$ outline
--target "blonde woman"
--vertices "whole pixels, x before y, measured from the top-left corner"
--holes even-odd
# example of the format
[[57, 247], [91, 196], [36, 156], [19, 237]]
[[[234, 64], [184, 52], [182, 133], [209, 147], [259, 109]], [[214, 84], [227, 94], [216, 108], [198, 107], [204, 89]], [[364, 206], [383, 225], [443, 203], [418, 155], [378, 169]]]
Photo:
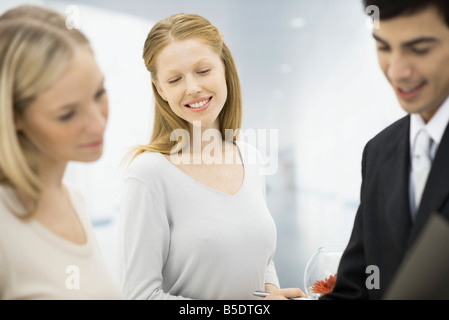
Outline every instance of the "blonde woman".
[[23, 6], [9, 10], [0, 17], [0, 299], [120, 299], [121, 295], [102, 258], [80, 194], [62, 182], [64, 172], [69, 161], [91, 162], [97, 160], [102, 154], [103, 137], [108, 113], [108, 102], [103, 83], [104, 78], [96, 63], [88, 41], [78, 30], [66, 28], [64, 17], [47, 9], [31, 6]]
[[119, 263], [120, 277], [126, 299], [255, 299], [254, 290], [276, 290], [279, 284], [273, 261], [276, 244], [276, 228], [266, 204], [264, 180], [257, 162], [251, 161], [258, 157], [257, 150], [241, 142], [236, 142], [242, 118], [242, 105], [239, 79], [233, 58], [218, 29], [201, 16], [190, 14], [176, 14], [156, 24], [149, 33], [144, 46], [143, 59], [152, 79], [152, 87], [155, 98], [155, 118], [152, 137], [148, 145], [137, 147], [125, 179], [121, 204]]

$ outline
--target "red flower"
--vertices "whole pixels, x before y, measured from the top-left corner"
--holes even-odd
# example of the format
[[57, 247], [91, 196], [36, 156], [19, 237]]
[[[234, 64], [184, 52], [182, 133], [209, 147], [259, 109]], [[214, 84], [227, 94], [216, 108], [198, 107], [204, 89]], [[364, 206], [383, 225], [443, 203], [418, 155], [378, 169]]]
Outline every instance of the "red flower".
[[325, 280], [320, 280], [316, 281], [312, 287], [312, 291], [315, 293], [323, 295], [332, 292], [333, 289], [335, 285], [336, 279], [336, 273], [335, 275], [331, 275], [329, 278], [325, 278]]

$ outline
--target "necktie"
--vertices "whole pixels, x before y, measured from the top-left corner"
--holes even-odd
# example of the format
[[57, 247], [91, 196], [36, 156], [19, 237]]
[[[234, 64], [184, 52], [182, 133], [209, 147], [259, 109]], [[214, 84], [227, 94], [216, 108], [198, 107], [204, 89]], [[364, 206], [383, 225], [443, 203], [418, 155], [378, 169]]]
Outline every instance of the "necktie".
[[413, 148], [412, 169], [412, 173], [414, 196], [414, 210], [412, 210], [412, 219], [414, 220], [417, 211], [419, 207], [422, 195], [432, 163], [430, 152], [432, 143], [432, 139], [425, 130], [421, 130], [418, 134]]

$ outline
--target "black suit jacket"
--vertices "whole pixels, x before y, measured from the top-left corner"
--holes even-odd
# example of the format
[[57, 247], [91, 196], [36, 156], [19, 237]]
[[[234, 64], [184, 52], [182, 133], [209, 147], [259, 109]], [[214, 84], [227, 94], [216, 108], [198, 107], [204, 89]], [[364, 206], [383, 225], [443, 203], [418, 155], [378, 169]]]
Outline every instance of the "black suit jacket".
[[[381, 299], [387, 290], [407, 250], [418, 236], [431, 213], [438, 210], [445, 218], [449, 219], [449, 129], [446, 128], [433, 162], [414, 223], [410, 219], [409, 195], [410, 151], [409, 135], [410, 116], [406, 116], [388, 127], [367, 143], [363, 153], [361, 199], [359, 208], [357, 212], [352, 233], [347, 247], [344, 252], [339, 266], [336, 285], [332, 293], [322, 297], [321, 299]], [[365, 269], [371, 265], [379, 267], [380, 289], [368, 289], [366, 285], [367, 277], [372, 274]]]

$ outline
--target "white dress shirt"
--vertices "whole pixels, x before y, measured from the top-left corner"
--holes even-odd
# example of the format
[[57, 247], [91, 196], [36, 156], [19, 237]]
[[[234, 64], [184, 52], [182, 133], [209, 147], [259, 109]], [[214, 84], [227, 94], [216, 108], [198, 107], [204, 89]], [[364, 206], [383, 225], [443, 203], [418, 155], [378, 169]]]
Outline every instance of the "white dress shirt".
[[[439, 145], [446, 128], [449, 122], [449, 96], [433, 116], [429, 122], [425, 123], [420, 114], [416, 113], [410, 115], [410, 157], [412, 157], [412, 152], [415, 142], [417, 135], [420, 131], [420, 130], [425, 129], [432, 139], [433, 143], [431, 149], [431, 159], [433, 160], [437, 151]], [[415, 207], [414, 194], [412, 180], [412, 168], [410, 171], [409, 195], [410, 207], [412, 211], [417, 210]]]

